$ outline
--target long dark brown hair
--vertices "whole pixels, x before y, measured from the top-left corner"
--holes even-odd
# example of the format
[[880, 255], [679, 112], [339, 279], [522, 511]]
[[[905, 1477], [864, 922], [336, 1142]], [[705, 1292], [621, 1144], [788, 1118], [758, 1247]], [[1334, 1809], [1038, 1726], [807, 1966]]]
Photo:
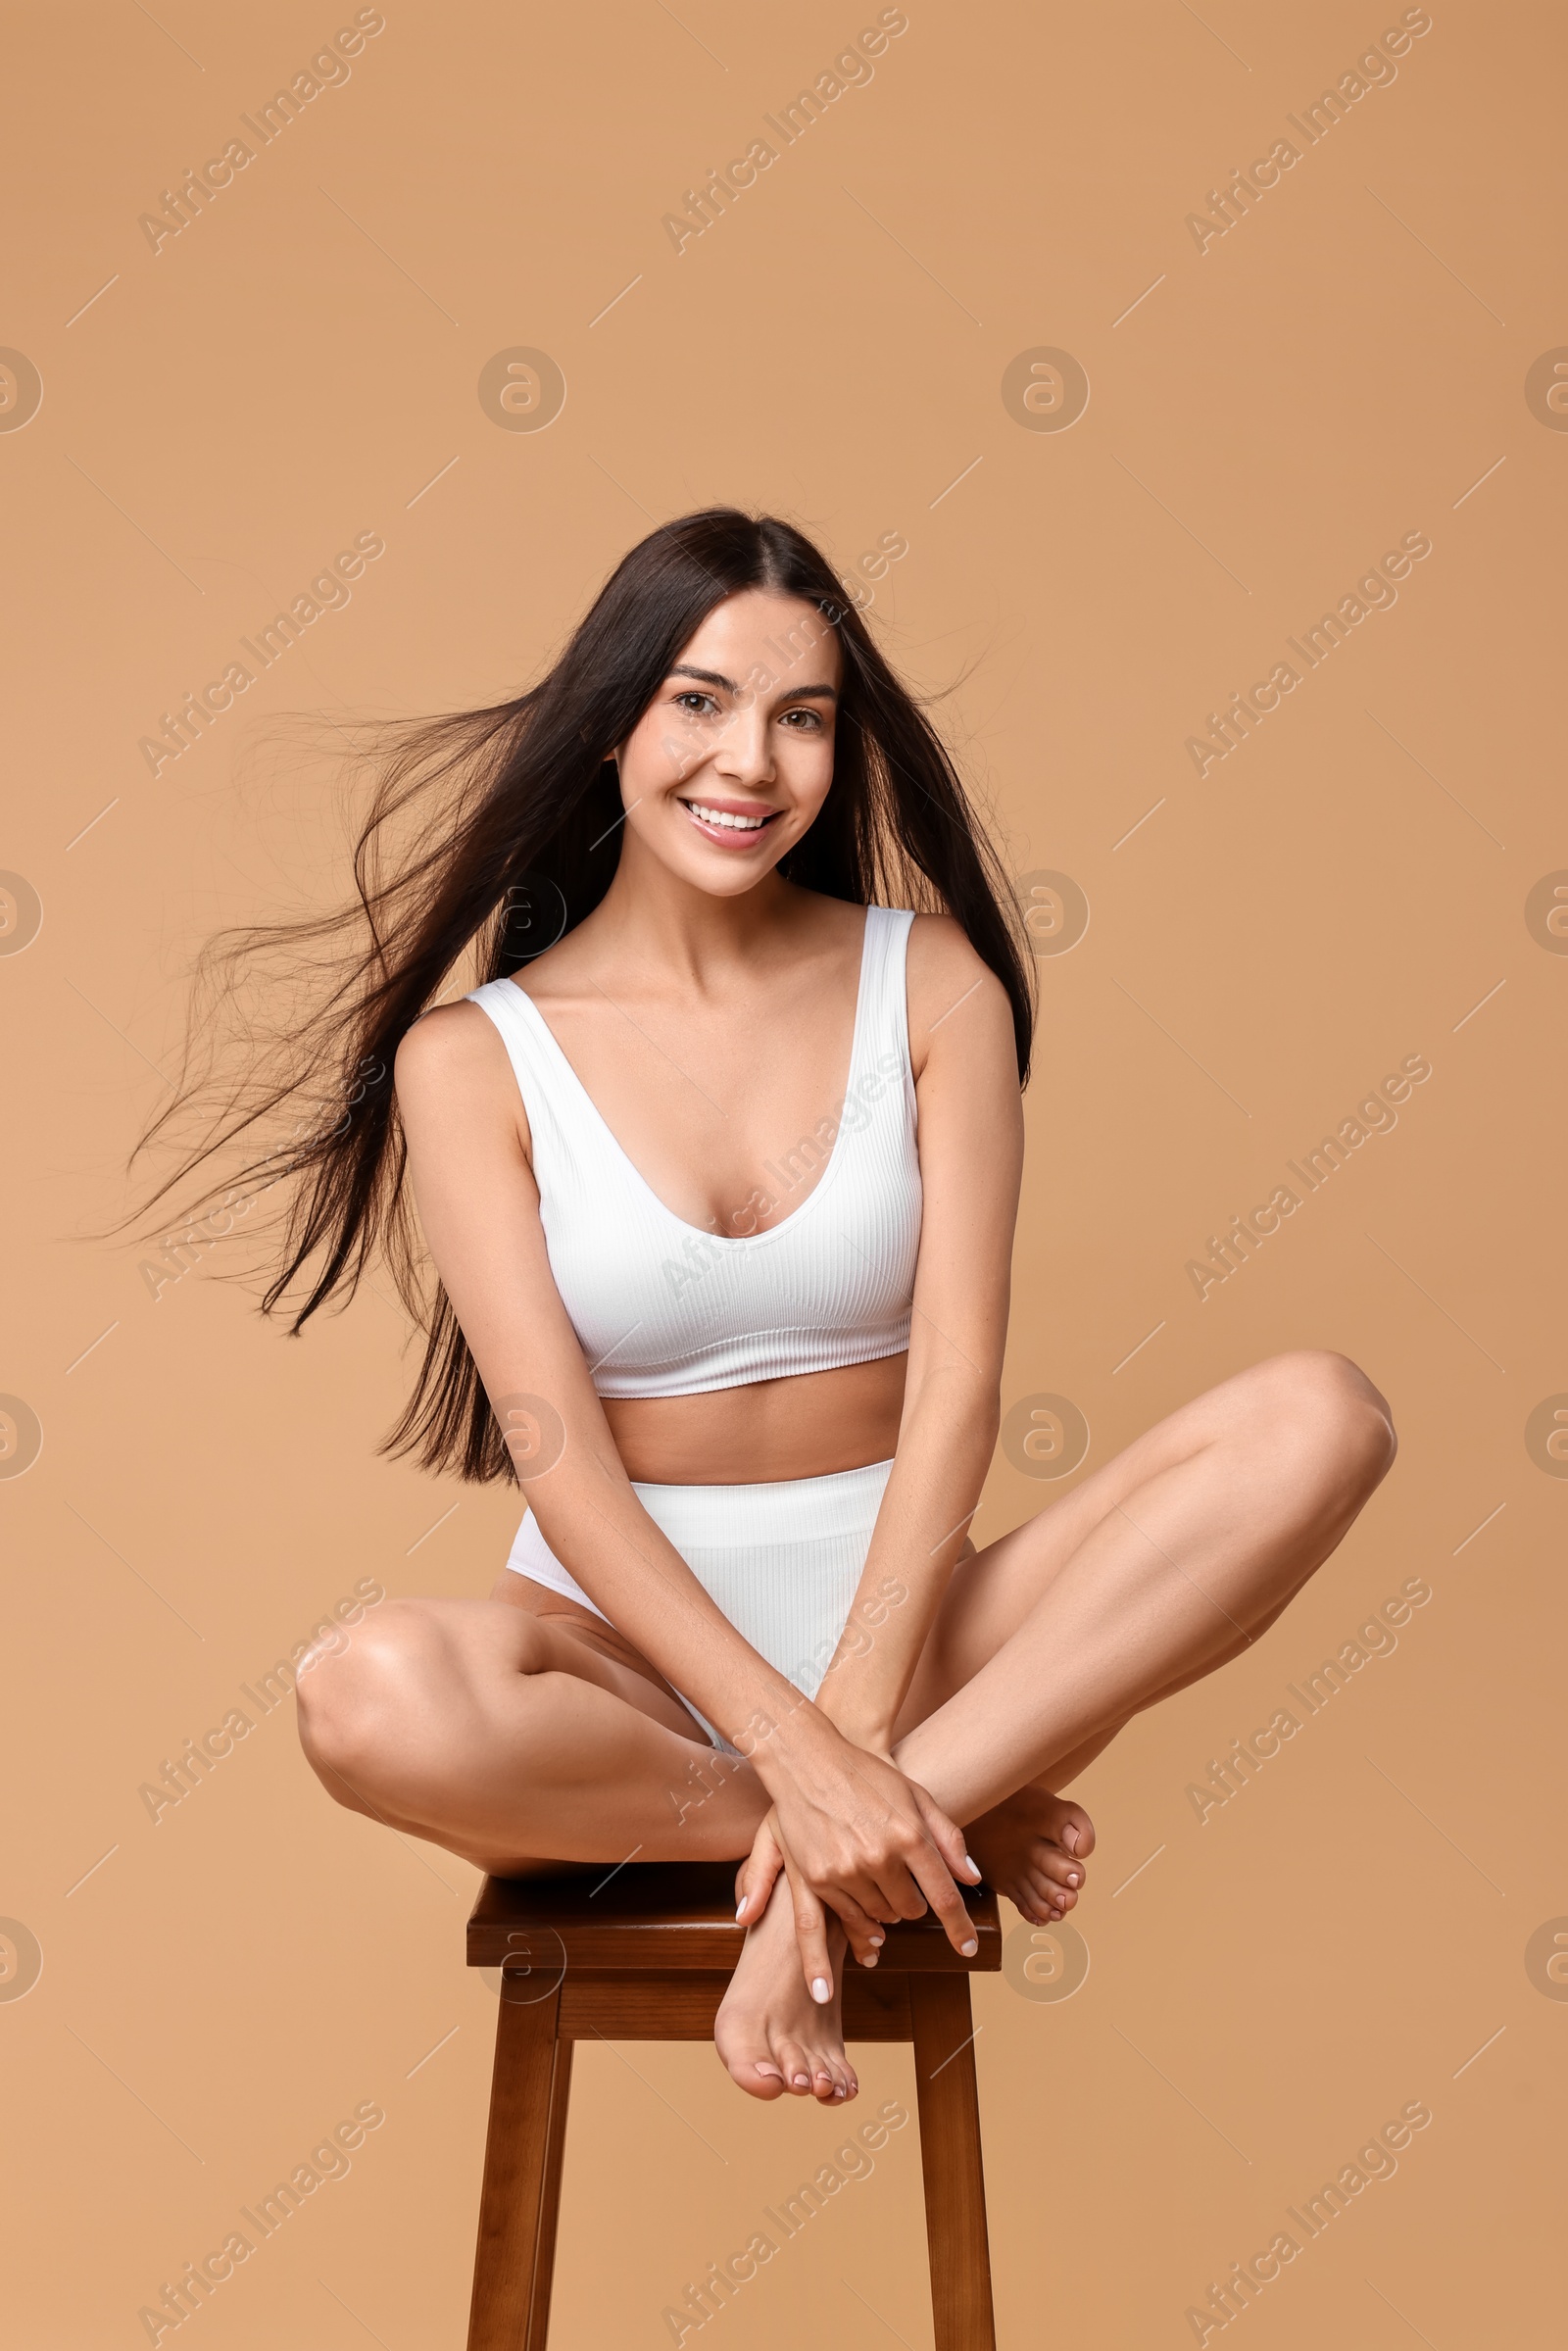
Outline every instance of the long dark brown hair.
[[[194, 1106], [205, 1130], [147, 1206], [237, 1144], [252, 1151], [281, 1112], [296, 1112], [287, 1141], [242, 1166], [227, 1204], [285, 1184], [286, 1212], [262, 1309], [285, 1307], [293, 1336], [330, 1299], [344, 1306], [383, 1260], [425, 1345], [415, 1392], [382, 1447], [479, 1483], [515, 1474], [450, 1300], [428, 1275], [406, 1183], [407, 1153], [391, 1078], [398, 1043], [461, 971], [470, 985], [512, 973], [600, 904], [617, 867], [621, 799], [613, 752], [634, 730], [687, 641], [719, 601], [758, 588], [804, 600], [839, 634], [844, 668], [833, 781], [820, 814], [777, 867], [790, 882], [850, 903], [905, 905], [951, 913], [1004, 987], [1012, 1006], [1020, 1083], [1027, 1078], [1033, 1013], [1031, 961], [1007, 876], [934, 728], [891, 669], [822, 554], [788, 522], [713, 508], [660, 526], [622, 559], [544, 679], [515, 698], [484, 709], [372, 728], [362, 743], [376, 779], [352, 857], [357, 900], [326, 914], [221, 933], [202, 955], [184, 1079], [137, 1151]], [[228, 1004], [268, 1002], [269, 1040], [247, 1031], [238, 1078], [215, 1076], [218, 1024], [205, 1004], [214, 992]]]

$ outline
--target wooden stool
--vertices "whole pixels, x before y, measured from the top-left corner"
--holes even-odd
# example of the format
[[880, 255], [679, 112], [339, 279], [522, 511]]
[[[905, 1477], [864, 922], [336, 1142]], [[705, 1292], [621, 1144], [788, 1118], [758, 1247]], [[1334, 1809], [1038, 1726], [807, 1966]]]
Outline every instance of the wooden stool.
[[[718, 2006], [745, 1939], [734, 1920], [734, 1865], [626, 1865], [597, 1884], [588, 1877], [486, 1881], [467, 1927], [467, 1964], [503, 1970], [467, 2351], [545, 2351], [573, 2044], [580, 2039], [710, 2040]], [[888, 1927], [882, 1957], [874, 1972], [848, 1964], [843, 1988], [846, 2040], [913, 2042], [936, 2351], [994, 2351], [995, 2339], [968, 1975], [1001, 1967], [1001, 1933], [995, 1898], [984, 1886], [964, 1895], [981, 1947], [973, 1959], [963, 1960], [932, 1918]]]

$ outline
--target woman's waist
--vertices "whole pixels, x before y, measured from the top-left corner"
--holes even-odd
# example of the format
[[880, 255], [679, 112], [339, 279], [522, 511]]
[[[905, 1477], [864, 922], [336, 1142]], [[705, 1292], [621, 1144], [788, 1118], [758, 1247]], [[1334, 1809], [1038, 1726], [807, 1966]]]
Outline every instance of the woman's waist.
[[[802, 1479], [740, 1483], [672, 1485], [635, 1481], [633, 1490], [662, 1533], [683, 1556], [720, 1555], [735, 1563], [757, 1552], [782, 1549], [795, 1555], [798, 1564], [819, 1550], [824, 1559], [833, 1559], [847, 1543], [861, 1553], [872, 1533], [893, 1463], [891, 1458], [847, 1470]], [[559, 1563], [531, 1511], [522, 1521], [509, 1562], [524, 1572]]]
[[849, 1538], [869, 1540], [893, 1464], [891, 1457], [854, 1468], [802, 1478], [744, 1482], [674, 1484], [634, 1481], [632, 1490], [674, 1547], [684, 1554], [706, 1551], [743, 1553], [753, 1548], [781, 1545], [794, 1549]]
[[634, 1484], [661, 1487], [745, 1487], [801, 1481], [866, 1469], [888, 1460], [895, 1451], [903, 1407], [907, 1355], [901, 1353], [859, 1364], [682, 1396], [603, 1399], [603, 1407], [625, 1471]]

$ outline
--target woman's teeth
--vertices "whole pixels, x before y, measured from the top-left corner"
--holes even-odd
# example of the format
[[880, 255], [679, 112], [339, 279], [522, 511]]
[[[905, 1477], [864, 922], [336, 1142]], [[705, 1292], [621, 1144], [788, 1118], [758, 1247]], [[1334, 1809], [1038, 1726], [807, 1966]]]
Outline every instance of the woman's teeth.
[[697, 803], [683, 803], [697, 820], [716, 827], [749, 831], [760, 830], [768, 820], [767, 816], [743, 816], [715, 809]]

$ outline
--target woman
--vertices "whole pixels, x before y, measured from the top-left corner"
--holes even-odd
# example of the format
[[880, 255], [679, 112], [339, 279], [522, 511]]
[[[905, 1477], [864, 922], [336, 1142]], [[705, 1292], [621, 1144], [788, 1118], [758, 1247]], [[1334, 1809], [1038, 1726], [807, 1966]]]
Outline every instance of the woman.
[[[736, 1859], [746, 1944], [714, 2032], [723, 2064], [751, 2095], [854, 2096], [838, 2011], [845, 1951], [873, 1966], [885, 1923], [933, 1910], [959, 1949], [974, 1948], [959, 1887], [983, 1877], [1033, 1922], [1056, 1921], [1078, 1900], [1094, 1830], [1062, 1790], [1133, 1714], [1241, 1652], [1336, 1546], [1395, 1452], [1386, 1403], [1343, 1356], [1297, 1352], [1246, 1371], [1173, 1414], [1027, 1523], [976, 1554], [966, 1537], [997, 1436], [1031, 1007], [1011, 900], [950, 762], [815, 549], [789, 525], [718, 510], [662, 527], [623, 561], [543, 685], [514, 703], [416, 734], [379, 802], [359, 860], [368, 945], [304, 1044], [357, 1073], [346, 1114], [282, 1163], [302, 1181], [284, 1283], [324, 1255], [297, 1323], [355, 1281], [380, 1246], [411, 1275], [405, 1171], [440, 1283], [419, 1388], [390, 1444], [471, 1478], [516, 1477], [529, 1510], [490, 1599], [391, 1600], [298, 1685], [306, 1753], [339, 1801], [503, 1875], [638, 1860]], [[386, 839], [433, 797], [435, 810], [378, 879]], [[466, 952], [485, 984], [429, 1009]]]

